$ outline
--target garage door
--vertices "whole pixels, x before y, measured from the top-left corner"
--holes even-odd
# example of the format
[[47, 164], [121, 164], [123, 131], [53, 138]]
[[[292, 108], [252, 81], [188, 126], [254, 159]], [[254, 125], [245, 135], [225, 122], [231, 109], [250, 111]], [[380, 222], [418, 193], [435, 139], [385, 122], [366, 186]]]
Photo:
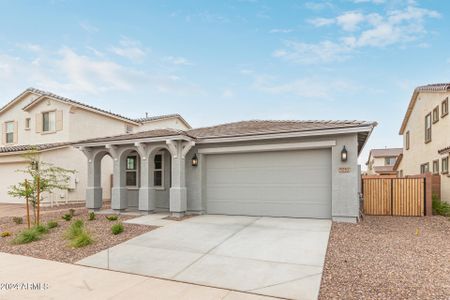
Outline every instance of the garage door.
[[213, 214], [248, 215], [257, 216], [275, 216], [298, 217], [331, 218], [331, 150], [327, 149], [315, 150], [289, 151], [229, 154], [216, 154], [207, 156], [206, 196], [208, 213]]

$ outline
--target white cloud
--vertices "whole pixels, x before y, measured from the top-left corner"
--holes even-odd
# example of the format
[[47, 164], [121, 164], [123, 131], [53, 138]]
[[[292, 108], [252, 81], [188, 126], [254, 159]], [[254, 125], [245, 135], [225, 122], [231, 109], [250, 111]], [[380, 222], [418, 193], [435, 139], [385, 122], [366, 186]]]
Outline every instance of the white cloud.
[[358, 29], [359, 24], [363, 22], [365, 20], [365, 16], [362, 13], [358, 12], [346, 12], [336, 18], [336, 22], [343, 30], [348, 31], [354, 31]]
[[328, 8], [332, 8], [333, 6], [334, 5], [330, 2], [319, 2], [315, 1], [317, 2], [307, 2], [304, 4], [305, 8], [312, 10], [317, 10], [315, 11], [322, 10]]
[[21, 44], [17, 44], [18, 47], [25, 50], [32, 52], [38, 52], [42, 51], [42, 46], [38, 44], [28, 43], [25, 43]]
[[88, 22], [87, 21], [83, 21], [79, 23], [80, 27], [84, 30], [89, 33], [95, 33], [99, 31], [99, 29]]
[[222, 98], [231, 98], [235, 95], [234, 94], [233, 90], [229, 89], [224, 89], [226, 90], [223, 90], [221, 94]]
[[141, 62], [145, 57], [147, 53], [147, 50], [140, 45], [142, 44], [138, 41], [130, 39], [126, 37], [122, 37], [119, 42], [119, 45], [110, 48], [110, 51], [115, 54], [126, 58], [134, 62]]
[[285, 41], [285, 48], [277, 50], [273, 53], [274, 56], [293, 62], [301, 64], [310, 64], [327, 63], [335, 61], [341, 61], [346, 59], [351, 50], [348, 46], [330, 41], [323, 41], [317, 44], [305, 43], [293, 41]]
[[387, 1], [385, 0], [352, 0], [352, 2], [357, 4], [362, 3], [368, 3], [379, 4], [383, 4]]
[[[426, 35], [427, 31], [425, 25], [425, 21], [431, 18], [439, 18], [440, 14], [435, 11], [417, 7], [414, 3], [410, 3], [403, 9], [387, 10], [385, 14], [373, 13], [364, 14], [356, 11], [349, 11], [337, 16], [334, 18], [318, 18], [307, 20], [307, 22], [317, 27], [333, 25], [337, 25], [346, 35], [338, 35], [335, 40], [325, 40], [315, 43], [305, 43], [297, 41], [288, 41], [284, 43], [285, 47], [274, 51], [273, 55], [294, 62], [302, 64], [309, 64], [326, 63], [345, 60], [356, 50], [366, 47], [385, 47], [398, 44], [403, 47], [412, 42], [416, 42]], [[419, 46], [427, 44], [419, 41]]]
[[95, 95], [117, 91], [129, 92], [137, 90], [184, 95], [200, 94], [204, 93], [200, 87], [174, 74], [168, 74], [156, 72], [147, 72], [143, 70], [126, 66], [103, 57], [99, 57], [95, 55], [82, 55], [75, 50], [67, 47], [63, 47], [55, 52], [44, 49], [37, 57], [26, 59], [0, 53], [0, 90], [5, 91], [22, 89], [29, 86], [33, 86], [53, 91], [57, 93], [69, 93], [75, 95]]
[[294, 31], [291, 29], [283, 29], [279, 28], [277, 29], [272, 29], [268, 32], [271, 33], [290, 33]]
[[334, 95], [337, 93], [345, 92], [353, 92], [359, 89], [353, 83], [346, 80], [341, 80], [311, 77], [299, 78], [289, 81], [279, 81], [276, 77], [267, 75], [258, 75], [254, 77], [252, 88], [258, 91], [273, 94], [292, 94], [303, 98], [316, 99], [327, 99], [332, 100]]
[[182, 57], [167, 56], [163, 58], [164, 61], [174, 65], [182, 65], [189, 66], [187, 65], [192, 65], [194, 64], [187, 59], [183, 57]]

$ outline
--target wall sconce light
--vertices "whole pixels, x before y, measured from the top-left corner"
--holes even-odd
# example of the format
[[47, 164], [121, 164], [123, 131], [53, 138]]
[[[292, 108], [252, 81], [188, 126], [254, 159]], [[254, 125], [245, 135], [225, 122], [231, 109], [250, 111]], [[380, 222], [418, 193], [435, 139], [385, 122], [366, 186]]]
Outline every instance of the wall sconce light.
[[194, 167], [198, 166], [198, 158], [196, 154], [195, 153], [192, 159], [192, 166], [196, 166]]
[[348, 155], [348, 153], [346, 147], [344, 146], [341, 152], [341, 161], [343, 162], [347, 161]]

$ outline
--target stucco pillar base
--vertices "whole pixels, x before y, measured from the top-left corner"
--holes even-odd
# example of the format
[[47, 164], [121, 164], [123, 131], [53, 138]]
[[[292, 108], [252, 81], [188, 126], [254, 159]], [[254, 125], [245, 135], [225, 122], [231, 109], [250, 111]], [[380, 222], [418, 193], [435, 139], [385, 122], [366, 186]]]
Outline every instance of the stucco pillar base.
[[102, 206], [102, 188], [100, 187], [87, 187], [86, 190], [86, 208], [91, 209], [95, 209], [99, 210]]
[[358, 217], [337, 216], [333, 216], [332, 219], [332, 221], [342, 223], [358, 223], [359, 219]]
[[127, 198], [127, 188], [123, 187], [113, 187], [112, 190], [111, 208], [114, 210], [123, 210], [127, 208], [128, 207]]
[[183, 212], [171, 212], [171, 216], [177, 218], [181, 218], [185, 216], [185, 213]]
[[138, 209], [141, 211], [152, 212], [154, 211], [156, 207], [155, 188], [153, 187], [141, 187], [139, 190], [139, 198]]
[[184, 187], [172, 187], [170, 190], [170, 209], [169, 209], [171, 213], [182, 213], [186, 212], [187, 208], [187, 189]]

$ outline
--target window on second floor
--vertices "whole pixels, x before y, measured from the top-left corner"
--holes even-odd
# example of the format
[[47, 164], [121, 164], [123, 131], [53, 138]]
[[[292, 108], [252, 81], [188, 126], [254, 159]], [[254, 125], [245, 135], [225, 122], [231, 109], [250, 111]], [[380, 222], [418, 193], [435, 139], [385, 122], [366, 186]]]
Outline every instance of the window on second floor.
[[386, 157], [385, 160], [385, 164], [386, 166], [390, 166], [394, 165], [396, 161], [396, 157]]
[[429, 114], [425, 116], [425, 143], [427, 143], [431, 141], [432, 137], [432, 120], [431, 113], [429, 113]]
[[54, 111], [49, 111], [51, 112], [46, 112], [42, 113], [42, 123], [43, 127], [42, 128], [43, 132], [52, 132], [56, 131], [56, 112]]
[[410, 132], [408, 131], [406, 132], [405, 141], [405, 146], [406, 150], [409, 150], [410, 148]]
[[448, 174], [448, 156], [443, 158], [442, 157], [441, 166], [441, 170], [443, 174]]
[[434, 160], [433, 163], [433, 174], [439, 174], [439, 160]]
[[441, 117], [443, 117], [447, 115], [448, 115], [448, 97], [442, 101], [441, 108]]
[[26, 118], [25, 121], [25, 130], [29, 130], [31, 125], [31, 118]]
[[11, 144], [14, 143], [15, 122], [11, 121], [5, 123], [5, 141], [7, 144]]
[[433, 117], [433, 123], [435, 123], [439, 121], [439, 106], [436, 106], [433, 110], [432, 119]]
[[425, 163], [421, 165], [420, 168], [420, 173], [423, 174], [429, 172], [429, 163]]

